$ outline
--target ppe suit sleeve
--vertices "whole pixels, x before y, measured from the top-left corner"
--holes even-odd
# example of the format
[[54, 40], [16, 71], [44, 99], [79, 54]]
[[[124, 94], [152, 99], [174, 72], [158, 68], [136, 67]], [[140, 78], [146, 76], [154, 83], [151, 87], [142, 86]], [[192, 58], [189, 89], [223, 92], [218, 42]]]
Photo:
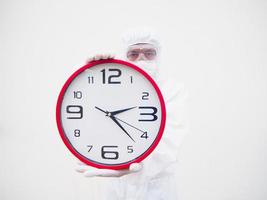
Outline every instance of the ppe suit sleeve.
[[166, 141], [168, 141], [173, 144], [175, 149], [174, 152], [176, 157], [178, 156], [177, 154], [180, 146], [184, 138], [184, 137], [188, 131], [188, 125], [186, 108], [187, 92], [185, 89], [183, 84], [174, 84], [174, 83], [167, 86], [166, 87], [165, 96], [167, 115], [164, 137], [166, 138]]

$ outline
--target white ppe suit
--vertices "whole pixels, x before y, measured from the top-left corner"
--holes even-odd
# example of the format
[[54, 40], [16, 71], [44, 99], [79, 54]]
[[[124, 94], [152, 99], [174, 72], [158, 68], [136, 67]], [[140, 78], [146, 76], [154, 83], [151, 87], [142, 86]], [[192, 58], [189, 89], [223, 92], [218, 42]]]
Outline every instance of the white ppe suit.
[[[159, 64], [157, 59], [156, 62], [145, 61], [141, 63], [133, 62], [132, 63], [144, 69], [147, 73], [151, 75], [158, 85], [163, 95], [166, 106], [166, 124], [164, 133], [160, 142], [154, 151], [142, 162], [142, 165], [136, 167], [141, 169], [136, 169], [128, 171], [119, 170], [118, 172], [111, 170], [98, 170], [88, 166], [80, 166], [77, 171], [83, 172], [87, 177], [98, 176], [113, 176], [108, 178], [109, 184], [105, 192], [106, 200], [177, 200], [177, 190], [175, 182], [176, 178], [175, 174], [177, 161], [178, 161], [178, 153], [179, 147], [184, 136], [187, 132], [187, 127], [184, 115], [184, 103], [186, 96], [183, 85], [178, 84], [169, 78], [164, 80], [160, 75], [158, 70]], [[142, 30], [143, 31], [130, 31], [124, 36], [125, 50], [132, 44], [146, 43], [154, 45], [158, 54], [160, 51], [160, 46], [158, 41], [154, 34], [150, 31]], [[113, 56], [103, 56], [104, 58], [109, 58]]]

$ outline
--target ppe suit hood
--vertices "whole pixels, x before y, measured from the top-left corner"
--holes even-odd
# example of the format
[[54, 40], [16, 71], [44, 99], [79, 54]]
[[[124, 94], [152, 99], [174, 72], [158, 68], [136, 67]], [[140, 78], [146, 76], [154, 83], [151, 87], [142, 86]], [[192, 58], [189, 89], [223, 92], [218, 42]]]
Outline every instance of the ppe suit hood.
[[123, 43], [123, 57], [126, 61], [127, 59], [127, 55], [126, 55], [128, 50], [131, 45], [140, 44], [149, 44], [153, 45], [157, 52], [157, 56], [156, 60], [151, 61], [147, 60], [143, 60], [132, 62], [131, 63], [136, 65], [148, 73], [153, 79], [157, 79], [158, 78], [159, 70], [159, 58], [160, 54], [161, 46], [159, 42], [158, 37], [152, 30], [145, 28], [138, 28], [136, 29], [132, 29], [125, 32], [122, 37]]

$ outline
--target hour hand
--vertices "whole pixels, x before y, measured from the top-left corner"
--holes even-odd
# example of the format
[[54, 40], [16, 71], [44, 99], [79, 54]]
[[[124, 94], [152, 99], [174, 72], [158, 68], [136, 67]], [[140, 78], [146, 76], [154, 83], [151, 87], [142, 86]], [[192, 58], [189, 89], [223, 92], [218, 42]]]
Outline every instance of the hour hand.
[[113, 116], [123, 112], [130, 110], [134, 108], [137, 108], [135, 107], [137, 106], [128, 108], [115, 111], [109, 113]]

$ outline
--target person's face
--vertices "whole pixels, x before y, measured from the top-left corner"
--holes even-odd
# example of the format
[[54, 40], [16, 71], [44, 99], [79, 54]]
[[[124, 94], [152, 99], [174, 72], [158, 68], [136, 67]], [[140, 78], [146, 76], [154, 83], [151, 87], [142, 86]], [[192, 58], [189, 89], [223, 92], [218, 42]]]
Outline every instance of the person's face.
[[154, 45], [141, 43], [139, 44], [132, 45], [128, 48], [127, 55], [128, 60], [134, 62], [143, 60], [146, 61], [146, 60], [151, 61], [155, 60], [157, 56], [157, 52], [155, 47], [153, 46]]

